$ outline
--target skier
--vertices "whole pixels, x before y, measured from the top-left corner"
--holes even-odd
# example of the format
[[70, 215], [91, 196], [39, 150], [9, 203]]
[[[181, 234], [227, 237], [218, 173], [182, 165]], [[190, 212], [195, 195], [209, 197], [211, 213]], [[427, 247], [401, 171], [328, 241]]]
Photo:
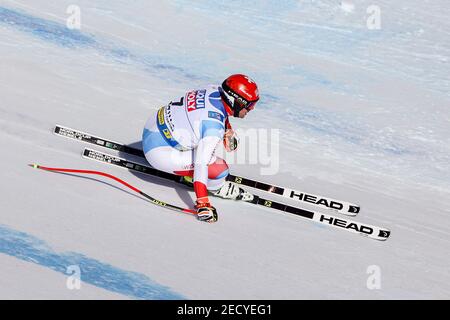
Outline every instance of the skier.
[[207, 222], [216, 222], [218, 218], [217, 210], [211, 205], [208, 196], [208, 191], [217, 196], [228, 199], [235, 199], [250, 200], [254, 197], [233, 182], [225, 181], [229, 172], [227, 163], [215, 155], [215, 150], [221, 140], [228, 152], [234, 151], [238, 145], [238, 139], [230, 124], [229, 116], [244, 118], [249, 111], [253, 110], [259, 98], [258, 88], [255, 82], [247, 76], [240, 74], [235, 74], [224, 80], [221, 86], [210, 85], [203, 89], [189, 91], [178, 101], [173, 101], [161, 108], [149, 118], [144, 128], [142, 144], [146, 159], [152, 167], [162, 171], [182, 176], [185, 182], [192, 183], [197, 198], [195, 204], [198, 219]]

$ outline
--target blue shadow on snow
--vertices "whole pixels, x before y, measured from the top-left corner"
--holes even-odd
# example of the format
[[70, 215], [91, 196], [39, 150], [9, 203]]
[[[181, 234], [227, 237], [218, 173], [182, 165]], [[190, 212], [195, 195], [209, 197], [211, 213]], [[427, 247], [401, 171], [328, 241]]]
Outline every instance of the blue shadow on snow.
[[179, 300], [185, 298], [178, 294], [173, 292], [168, 288], [156, 283], [145, 275], [134, 272], [123, 270], [77, 253], [68, 252], [62, 253], [56, 253], [43, 241], [31, 235], [11, 229], [3, 225], [0, 225], [0, 252], [7, 255], [48, 268], [60, 273], [66, 274], [67, 267], [74, 265], [79, 266], [81, 271], [81, 281], [103, 289], [137, 299], [160, 300]]

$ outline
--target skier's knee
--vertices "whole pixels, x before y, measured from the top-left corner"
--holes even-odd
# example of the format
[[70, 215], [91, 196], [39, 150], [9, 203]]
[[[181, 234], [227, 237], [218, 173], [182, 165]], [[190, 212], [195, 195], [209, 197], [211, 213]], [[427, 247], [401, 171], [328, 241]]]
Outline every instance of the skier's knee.
[[229, 173], [229, 169], [227, 164], [223, 159], [219, 158], [218, 157], [215, 161], [208, 166], [208, 181], [207, 186], [208, 190], [216, 190], [220, 189], [225, 182], [225, 180]]
[[218, 158], [215, 161], [208, 166], [208, 178], [213, 180], [217, 180], [224, 179], [228, 176], [229, 172], [229, 168], [227, 164], [224, 159]]

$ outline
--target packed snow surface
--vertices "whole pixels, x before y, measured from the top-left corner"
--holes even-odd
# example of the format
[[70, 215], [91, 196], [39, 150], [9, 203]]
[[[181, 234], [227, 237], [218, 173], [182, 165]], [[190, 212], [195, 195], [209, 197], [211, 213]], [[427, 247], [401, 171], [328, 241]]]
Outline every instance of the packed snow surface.
[[[442, 299], [450, 297], [450, 209], [450, 25], [448, 4], [446, 0], [350, 1], [326, 0], [292, 1], [220, 1], [16, 0], [0, 0], [0, 273], [0, 298], [127, 299]], [[233, 126], [245, 134], [259, 132], [242, 146], [241, 155], [252, 145], [270, 154], [270, 161], [234, 161], [228, 156], [232, 173], [325, 196], [358, 203], [362, 209], [356, 220], [391, 229], [392, 236], [385, 243], [312, 223], [301, 218], [242, 203], [212, 199], [220, 214], [218, 224], [199, 223], [194, 217], [156, 207], [109, 180], [35, 171], [26, 164], [101, 170], [116, 175], [161, 200], [184, 207], [192, 206], [194, 196], [188, 188], [81, 158], [82, 143], [51, 134], [56, 123], [139, 147], [143, 126], [151, 112], [190, 89], [217, 82], [234, 73], [246, 73], [258, 82], [262, 99], [245, 120], [231, 119]], [[79, 8], [81, 30], [67, 28], [72, 22]], [[82, 284], [74, 287], [78, 274]]]

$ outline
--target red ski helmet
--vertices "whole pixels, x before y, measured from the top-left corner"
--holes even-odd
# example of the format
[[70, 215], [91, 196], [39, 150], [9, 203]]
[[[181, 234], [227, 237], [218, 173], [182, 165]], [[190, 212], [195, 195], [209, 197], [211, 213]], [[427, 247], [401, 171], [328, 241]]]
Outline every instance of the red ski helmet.
[[222, 84], [221, 88], [218, 89], [224, 102], [228, 113], [233, 114], [236, 118], [242, 109], [253, 110], [256, 103], [259, 99], [259, 95], [258, 88], [256, 84], [252, 79], [245, 75], [241, 74], [235, 74], [228, 77]]

